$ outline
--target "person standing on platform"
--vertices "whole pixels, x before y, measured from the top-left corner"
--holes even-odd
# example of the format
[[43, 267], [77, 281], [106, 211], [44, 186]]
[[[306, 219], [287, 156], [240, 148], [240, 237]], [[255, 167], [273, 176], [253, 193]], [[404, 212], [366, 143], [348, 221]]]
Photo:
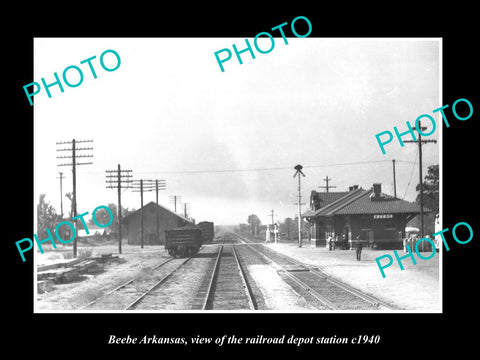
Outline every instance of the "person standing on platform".
[[360, 236], [357, 236], [356, 239], [356, 257], [359, 262], [361, 259], [361, 253], [363, 245], [362, 246], [362, 241], [360, 240]]

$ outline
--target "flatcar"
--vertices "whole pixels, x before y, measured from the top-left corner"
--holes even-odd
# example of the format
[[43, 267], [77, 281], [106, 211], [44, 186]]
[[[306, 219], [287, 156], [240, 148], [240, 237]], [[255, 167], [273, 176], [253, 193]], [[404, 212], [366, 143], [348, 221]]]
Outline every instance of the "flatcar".
[[169, 230], [165, 230], [165, 249], [171, 256], [176, 257], [182, 257], [191, 256], [195, 254], [199, 250], [202, 245], [202, 233], [201, 229], [197, 226], [191, 224], [186, 226]]
[[201, 229], [202, 233], [202, 237], [203, 243], [207, 243], [212, 242], [212, 241], [214, 237], [214, 223], [212, 222], [205, 221], [197, 223], [199, 224], [196, 225]]

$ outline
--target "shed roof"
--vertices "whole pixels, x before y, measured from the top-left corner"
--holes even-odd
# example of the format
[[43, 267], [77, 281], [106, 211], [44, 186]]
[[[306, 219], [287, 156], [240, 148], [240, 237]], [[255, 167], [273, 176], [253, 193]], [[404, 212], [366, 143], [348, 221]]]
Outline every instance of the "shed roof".
[[[158, 207], [176, 216], [189, 223], [192, 221], [189, 219], [159, 204]], [[137, 210], [122, 218], [122, 222], [127, 222], [137, 214], [139, 214], [142, 208], [137, 209]], [[155, 202], [151, 201], [150, 202], [144, 205], [142, 209], [146, 209], [147, 207], [151, 207], [155, 208], [157, 205]]]

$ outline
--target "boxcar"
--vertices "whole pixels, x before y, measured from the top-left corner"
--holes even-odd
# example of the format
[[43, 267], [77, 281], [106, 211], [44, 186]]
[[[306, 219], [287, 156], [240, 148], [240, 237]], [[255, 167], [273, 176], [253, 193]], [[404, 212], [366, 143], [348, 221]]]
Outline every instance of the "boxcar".
[[203, 243], [207, 243], [212, 241], [214, 237], [214, 223], [212, 222], [203, 221], [198, 223], [197, 226], [201, 229], [202, 233], [202, 237]]
[[171, 256], [178, 257], [192, 256], [194, 254], [199, 250], [202, 244], [202, 232], [200, 228], [194, 225], [188, 225], [183, 227], [167, 230], [165, 230], [165, 249]]

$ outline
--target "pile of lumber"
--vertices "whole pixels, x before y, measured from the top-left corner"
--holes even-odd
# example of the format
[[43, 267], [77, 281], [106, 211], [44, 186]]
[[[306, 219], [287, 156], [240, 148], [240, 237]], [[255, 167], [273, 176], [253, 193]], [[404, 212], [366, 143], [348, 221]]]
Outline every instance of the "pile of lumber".
[[108, 254], [101, 254], [100, 256], [92, 257], [87, 258], [90, 260], [95, 260], [98, 262], [103, 264], [108, 263], [113, 261], [117, 261], [117, 262], [121, 260], [118, 255], [115, 255], [115, 256], [110, 253]]
[[64, 283], [73, 281], [78, 279], [79, 275], [78, 271], [74, 266], [84, 260], [78, 258], [60, 262], [56, 262], [52, 264], [37, 266], [37, 281], [49, 281], [55, 283]]
[[112, 261], [118, 261], [120, 260], [119, 256], [114, 256], [111, 254], [103, 254], [97, 257], [77, 258], [46, 265], [41, 265], [37, 267], [37, 281], [39, 292], [47, 291], [51, 287], [52, 283], [67, 283], [78, 280], [81, 275], [88, 274], [97, 274], [104, 271], [104, 265]]

